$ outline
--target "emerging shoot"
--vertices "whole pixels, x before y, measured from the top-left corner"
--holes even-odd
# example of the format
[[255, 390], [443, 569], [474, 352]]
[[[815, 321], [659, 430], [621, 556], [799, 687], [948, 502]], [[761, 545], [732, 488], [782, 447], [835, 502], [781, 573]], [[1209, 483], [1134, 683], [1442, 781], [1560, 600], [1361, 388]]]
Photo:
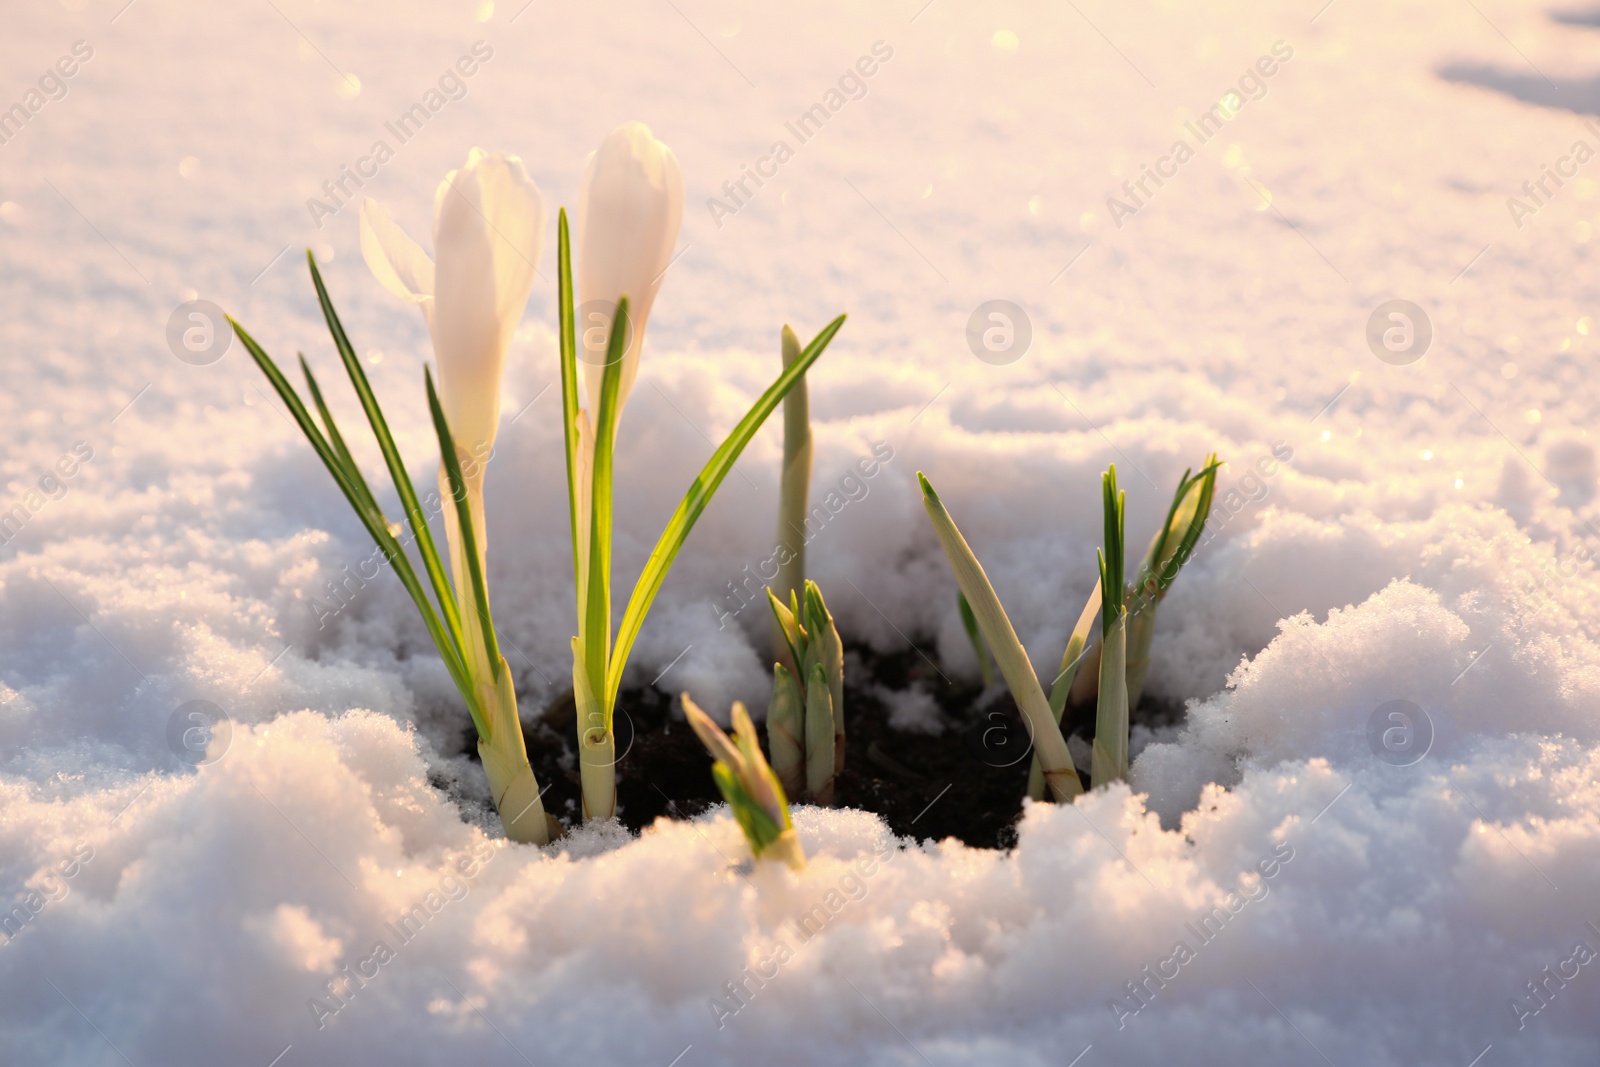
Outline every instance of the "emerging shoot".
[[926, 477], [918, 471], [924, 504], [961, 590], [970, 605], [984, 639], [989, 646], [1026, 723], [1046, 785], [1057, 802], [1070, 802], [1082, 792], [1082, 786], [1056, 719], [1031, 664], [985, 572]]
[[[809, 485], [812, 473], [813, 451], [807, 384], [803, 377], [784, 399], [784, 447], [780, 481], [778, 528], [779, 567], [775, 588], [779, 600], [787, 602], [801, 594], [805, 576], [805, 524], [807, 516]], [[782, 365], [786, 369], [800, 357], [802, 347], [790, 326], [784, 325], [781, 336]], [[774, 630], [773, 657], [783, 662], [788, 653], [787, 643], [781, 631]], [[786, 666], [794, 669], [798, 665], [790, 662]]]
[[714, 758], [712, 772], [719, 789], [728, 804], [755, 858], [782, 861], [795, 871], [805, 867], [805, 857], [792, 824], [784, 788], [761, 753], [754, 726], [741, 702], [732, 704], [734, 735], [731, 739], [684, 693], [681, 701], [691, 727]]
[[1214, 493], [1216, 474], [1221, 465], [1213, 452], [1198, 475], [1186, 469], [1176, 491], [1165, 522], [1153, 538], [1130, 590], [1127, 647], [1127, 686], [1129, 707], [1138, 707], [1147, 672], [1159, 605], [1182, 567], [1186, 563], [1204, 530]]
[[774, 770], [790, 795], [808, 794], [815, 803], [825, 806], [832, 804], [835, 778], [844, 765], [845, 727], [843, 712], [843, 647], [834, 622], [815, 581], [804, 581], [804, 604], [792, 593], [787, 607], [768, 589], [776, 625], [788, 660], [799, 665], [797, 675], [780, 662], [775, 665], [773, 695], [767, 718], [768, 742]]
[[1099, 668], [1099, 689], [1090, 783], [1095, 787], [1126, 778], [1128, 765], [1129, 707], [1126, 667], [1126, 619], [1124, 595], [1124, 520], [1125, 494], [1118, 490], [1115, 468], [1113, 464], [1103, 476], [1104, 546], [1099, 553], [1100, 585], [1104, 599], [1102, 617], [1102, 653]]

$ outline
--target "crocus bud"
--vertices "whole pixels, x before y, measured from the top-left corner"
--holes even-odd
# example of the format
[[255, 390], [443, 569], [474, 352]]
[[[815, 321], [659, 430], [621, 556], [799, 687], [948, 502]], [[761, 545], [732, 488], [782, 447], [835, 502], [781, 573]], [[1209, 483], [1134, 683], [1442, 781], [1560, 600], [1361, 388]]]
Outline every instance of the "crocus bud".
[[[624, 354], [617, 403], [619, 412], [634, 381], [651, 308], [677, 241], [685, 197], [682, 173], [674, 153], [641, 122], [628, 122], [612, 131], [587, 161], [577, 208], [578, 288], [584, 316], [576, 325], [584, 343], [580, 346], [586, 362], [585, 381], [591, 419], [598, 418], [603, 352], [618, 298], [628, 296], [629, 344]], [[598, 344], [586, 343], [590, 335], [598, 339]]]
[[517, 156], [485, 153], [474, 147], [462, 169], [449, 172], [439, 186], [434, 205], [434, 246], [437, 264], [393, 221], [381, 203], [366, 199], [359, 219], [364, 259], [381, 284], [400, 297], [421, 306], [433, 337], [441, 403], [458, 450], [475, 457], [486, 454], [495, 437], [499, 412], [499, 390], [505, 356], [531, 290], [543, 242], [547, 216], [541, 195]]
[[787, 799], [779, 780], [761, 752], [754, 727], [742, 703], [734, 702], [732, 709], [734, 732], [732, 740], [684, 693], [681, 701], [691, 727], [716, 761], [712, 773], [756, 859], [776, 859], [797, 870], [803, 868], [806, 860], [792, 825]]

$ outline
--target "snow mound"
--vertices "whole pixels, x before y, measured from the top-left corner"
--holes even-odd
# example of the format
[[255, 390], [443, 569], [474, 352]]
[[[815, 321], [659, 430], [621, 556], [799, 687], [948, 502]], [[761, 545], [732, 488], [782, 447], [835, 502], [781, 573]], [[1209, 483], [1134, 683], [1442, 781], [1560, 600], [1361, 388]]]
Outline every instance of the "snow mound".
[[[0, 822], [0, 1062], [66, 1064], [800, 1064], [1593, 1065], [1600, 920], [1600, 655], [1592, 173], [1552, 182], [1596, 108], [1594, 19], [1533, 4], [1392, 4], [1384, 34], [1354, 5], [1218, 3], [1137, 7], [658, 4], [595, 16], [585, 5], [459, 3], [211, 5], [65, 1], [18, 6], [1, 39], [0, 117], [29, 112], [0, 155]], [[432, 482], [436, 447], [420, 390], [427, 329], [367, 274], [349, 204], [372, 194], [421, 234], [438, 180], [473, 144], [520, 154], [552, 205], [573, 203], [583, 158], [616, 123], [637, 117], [674, 147], [690, 187], [680, 254], [665, 281], [618, 445], [616, 606], [705, 457], [777, 372], [781, 323], [807, 337], [843, 309], [851, 319], [810, 377], [821, 522], [807, 561], [851, 643], [924, 657], [952, 678], [977, 672], [913, 474], [925, 470], [981, 557], [1036, 664], [1054, 665], [1095, 576], [1100, 471], [1118, 464], [1136, 548], [1154, 531], [1178, 476], [1214, 449], [1227, 461], [1207, 538], [1162, 605], [1147, 692], [1189, 709], [1181, 728], [1136, 734], [1131, 782], [1062, 807], [1030, 805], [1011, 852], [893, 838], [870, 813], [799, 809], [805, 872], [752, 867], [726, 811], [632, 835], [586, 828], [544, 851], [504, 845], [462, 741], [468, 719], [404, 594], [237, 344], [206, 365], [175, 358], [165, 333], [187, 300], [215, 300], [285, 361], [304, 350], [344, 427], [358, 429], [298, 253], [312, 246], [417, 481]], [[508, 660], [530, 722], [565, 689], [573, 607], [553, 341], [553, 247], [511, 354], [498, 447], [488, 473], [489, 575]], [[707, 709], [766, 704], [766, 612], [739, 589], [773, 552], [779, 435], [770, 425], [752, 444], [693, 534], [637, 644], [627, 684], [691, 691]], [[1403, 366], [1368, 344], [1369, 317], [1390, 299], [1413, 300], [1431, 320], [1432, 348]], [[1025, 310], [1032, 342], [1009, 362], [968, 343], [974, 313], [998, 299]], [[1172, 178], [1148, 179], [1189, 124], [1237, 87], [1247, 100]], [[900, 728], [938, 728], [922, 690], [884, 693]], [[402, 143], [387, 126], [434, 91], [441, 101]], [[777, 137], [797, 141], [776, 177], [752, 178]], [[829, 118], [801, 143], [787, 126], [817, 105]], [[1508, 211], [1507, 196], [1544, 181], [1532, 215]], [[357, 461], [382, 485], [377, 450], [352, 431]], [[488, 50], [458, 94], [441, 75]], [[377, 138], [395, 155], [354, 186]], [[1280, 56], [1259, 94], [1241, 75]], [[710, 209], [743, 181], [736, 212]]]

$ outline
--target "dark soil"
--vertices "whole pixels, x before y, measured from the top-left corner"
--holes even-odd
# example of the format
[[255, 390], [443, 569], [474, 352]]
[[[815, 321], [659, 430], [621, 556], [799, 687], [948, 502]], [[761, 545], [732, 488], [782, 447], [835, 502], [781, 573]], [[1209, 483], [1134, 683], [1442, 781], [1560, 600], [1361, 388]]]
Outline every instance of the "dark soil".
[[[863, 647], [847, 648], [845, 694], [847, 741], [844, 769], [836, 781], [836, 805], [878, 813], [896, 834], [935, 840], [954, 837], [975, 848], [1013, 847], [1031, 762], [1029, 735], [1008, 692], [1000, 691], [985, 702], [979, 686], [950, 681], [914, 649], [885, 655]], [[668, 695], [653, 688], [624, 690], [615, 715], [619, 819], [636, 832], [661, 817], [690, 818], [721, 802], [710, 772], [710, 758]], [[545, 809], [569, 826], [578, 822], [580, 789], [575, 750], [575, 711], [570, 693], [524, 731], [530, 762], [545, 792]], [[896, 691], [918, 686], [931, 694], [942, 711], [947, 727], [938, 735], [900, 731], [888, 725], [888, 712], [874, 690], [880, 685]], [[1146, 697], [1130, 718], [1153, 727], [1181, 720], [1183, 708], [1158, 704]], [[1092, 740], [1094, 708], [1069, 708], [1063, 726]], [[475, 753], [474, 734], [466, 747]]]

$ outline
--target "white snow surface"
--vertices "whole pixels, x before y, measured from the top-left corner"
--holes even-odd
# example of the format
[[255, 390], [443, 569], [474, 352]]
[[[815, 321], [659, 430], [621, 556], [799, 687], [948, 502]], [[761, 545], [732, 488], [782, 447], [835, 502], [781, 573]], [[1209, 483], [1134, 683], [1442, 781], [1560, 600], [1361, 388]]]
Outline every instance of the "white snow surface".
[[[1594, 173], [1568, 156], [1600, 107], [1600, 16], [1536, 3], [1304, 2], [751, 4], [728, 0], [577, 4], [68, 1], [13, 6], [0, 39], [0, 109], [20, 101], [78, 40], [93, 54], [0, 150], [0, 507], [26, 519], [0, 555], [0, 1061], [9, 1064], [1081, 1064], [1579, 1065], [1600, 1058], [1600, 619], [1595, 446]], [[398, 582], [381, 574], [323, 627], [311, 602], [373, 548], [237, 343], [206, 367], [178, 361], [164, 339], [172, 309], [197, 295], [228, 308], [285, 364], [304, 349], [349, 426], [358, 426], [298, 252], [314, 247], [417, 478], [431, 482], [434, 459], [420, 386], [427, 331], [361, 264], [353, 203], [314, 226], [305, 202], [386, 138], [396, 153], [366, 185], [411, 233], [427, 234], [433, 185], [475, 145], [520, 154], [552, 205], [573, 204], [585, 154], [618, 122], [644, 119], [683, 161], [690, 203], [622, 429], [617, 510], [619, 599], [697, 467], [775, 371], [781, 322], [808, 337], [840, 310], [852, 317], [811, 377], [819, 500], [881, 441], [894, 455], [811, 543], [810, 565], [847, 637], [886, 650], [915, 645], [950, 674], [976, 672], [913, 473], [927, 471], [978, 552], [1041, 670], [1053, 664], [1093, 582], [1101, 469], [1118, 463], [1135, 547], [1148, 537], [1181, 470], [1218, 450], [1227, 512], [1162, 606], [1149, 690], [1190, 705], [1185, 727], [1146, 738], [1129, 783], [1064, 806], [1030, 805], [1012, 852], [894, 839], [871, 813], [797, 809], [807, 870], [752, 869], [726, 810], [642, 834], [586, 829], [543, 851], [498, 841], [477, 767], [454, 755], [467, 719]], [[512, 356], [489, 502], [491, 586], [527, 717], [537, 716], [566, 677], [573, 608], [552, 337], [554, 238]], [[732, 698], [765, 705], [759, 611], [719, 626], [725, 586], [772, 553], [779, 441], [772, 427], [755, 441], [690, 540], [638, 644], [630, 674], [725, 713]], [[1108, 204], [1280, 41], [1294, 56], [1131, 217], [1113, 220]], [[1391, 366], [1366, 346], [1368, 314], [1396, 297], [1424, 307], [1435, 337], [1421, 361]], [[973, 308], [997, 298], [1026, 308], [1033, 343], [1007, 366], [974, 359], [964, 335]], [[168, 718], [196, 698], [225, 708], [235, 729], [216, 762], [189, 768], [168, 747]], [[1410, 767], [1376, 758], [1368, 721], [1397, 699], [1427, 714], [1432, 747]], [[493, 53], [403, 146], [385, 130], [479, 40]], [[786, 129], [879, 42], [893, 53], [805, 144]], [[705, 204], [782, 138], [795, 153], [728, 218]], [[1519, 224], [1505, 202], [1547, 167], [1569, 172]], [[922, 696], [904, 694], [902, 721], [936, 730]]]

